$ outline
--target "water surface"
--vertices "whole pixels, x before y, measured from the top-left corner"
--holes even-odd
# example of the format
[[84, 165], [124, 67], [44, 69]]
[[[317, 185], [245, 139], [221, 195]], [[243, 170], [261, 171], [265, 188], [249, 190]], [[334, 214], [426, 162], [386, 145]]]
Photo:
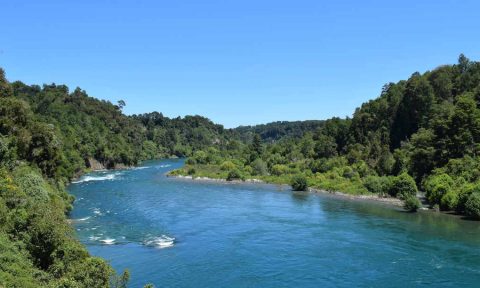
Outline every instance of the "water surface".
[[233, 184], [202, 182], [164, 177], [166, 172], [182, 165], [181, 159], [145, 162], [142, 167], [130, 170], [97, 172], [85, 176], [68, 188], [77, 199], [72, 215], [79, 239], [86, 245], [91, 253], [109, 260], [118, 271], [128, 268], [132, 276], [130, 287], [140, 287], [150, 282], [160, 287], [418, 287], [426, 286], [445, 287], [480, 287], [480, 226], [478, 222], [460, 220], [451, 216], [425, 212], [411, 214], [376, 203], [362, 202], [304, 193], [294, 193], [278, 186], [262, 184]]

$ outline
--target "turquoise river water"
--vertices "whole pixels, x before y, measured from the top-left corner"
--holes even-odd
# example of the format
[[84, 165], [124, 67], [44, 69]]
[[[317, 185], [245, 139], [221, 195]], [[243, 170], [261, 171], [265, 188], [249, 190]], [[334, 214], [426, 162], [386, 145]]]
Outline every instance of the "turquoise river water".
[[107, 259], [119, 272], [128, 267], [131, 273], [130, 287], [141, 287], [148, 282], [158, 287], [439, 287], [480, 287], [480, 223], [446, 215], [428, 212], [410, 213], [376, 203], [348, 200], [330, 196], [293, 192], [284, 186], [261, 184], [239, 184], [196, 181], [166, 177], [165, 173], [184, 164], [182, 160], [161, 160], [142, 163], [141, 167], [127, 170], [96, 172], [84, 176], [69, 186], [69, 192], [76, 196], [75, 207], [71, 216], [79, 239], [86, 245], [92, 254]]

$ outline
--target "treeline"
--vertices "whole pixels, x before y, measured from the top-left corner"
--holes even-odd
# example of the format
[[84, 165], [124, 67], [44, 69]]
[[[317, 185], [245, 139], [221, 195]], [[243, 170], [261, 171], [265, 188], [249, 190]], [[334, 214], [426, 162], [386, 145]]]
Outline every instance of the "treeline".
[[314, 132], [324, 125], [324, 121], [320, 120], [309, 120], [305, 121], [279, 121], [270, 123], [251, 126], [240, 126], [232, 130], [238, 139], [244, 142], [251, 142], [255, 134], [258, 134], [264, 142], [268, 143], [277, 141], [284, 138], [297, 138], [301, 137], [308, 132]]
[[7, 82], [4, 71], [0, 70], [0, 287], [123, 287], [128, 279], [128, 274], [117, 276], [109, 265], [101, 259], [90, 256], [86, 250], [75, 238], [66, 216], [72, 208], [73, 197], [67, 194], [65, 186], [73, 178], [86, 171], [94, 160], [107, 169], [136, 165], [140, 160], [175, 156], [182, 157], [192, 155], [193, 151], [213, 146], [221, 147], [228, 134], [223, 128], [200, 116], [170, 119], [158, 113], [130, 116], [122, 114], [124, 102], [120, 101], [115, 105], [107, 101], [102, 101], [88, 96], [86, 92], [78, 88], [71, 92], [65, 85], [27, 85], [21, 82]]
[[[323, 121], [315, 131], [298, 132], [302, 137], [281, 137], [271, 144], [272, 137], [257, 134], [246, 143], [231, 141], [224, 150], [212, 149], [198, 152], [188, 160], [185, 168], [175, 173], [231, 179], [240, 178], [260, 178], [271, 182], [292, 183], [305, 190], [307, 186], [329, 190], [351, 193], [373, 193], [405, 199], [408, 210], [415, 210], [421, 205], [415, 196], [419, 190], [424, 191], [430, 205], [437, 209], [457, 212], [480, 220], [480, 160], [478, 154], [480, 150], [480, 63], [469, 60], [461, 54], [457, 64], [442, 66], [422, 74], [416, 72], [407, 80], [386, 84], [379, 97], [364, 104], [355, 111], [352, 118], [335, 118]], [[255, 132], [254, 127], [246, 130]]]

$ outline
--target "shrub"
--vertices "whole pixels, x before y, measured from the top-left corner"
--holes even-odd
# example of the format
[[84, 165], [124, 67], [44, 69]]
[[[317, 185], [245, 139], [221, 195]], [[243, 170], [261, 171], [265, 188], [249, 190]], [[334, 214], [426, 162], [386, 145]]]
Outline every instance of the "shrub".
[[253, 168], [251, 166], [247, 165], [243, 168], [244, 173], [251, 175], [253, 174]]
[[440, 208], [443, 210], [454, 210], [457, 208], [458, 202], [458, 194], [457, 192], [453, 190], [450, 190], [442, 196], [440, 203]]
[[188, 169], [187, 174], [190, 175], [194, 175], [196, 172], [195, 168], [192, 167]]
[[291, 182], [292, 189], [295, 191], [307, 191], [308, 187], [307, 181], [305, 177], [303, 176], [294, 176]]
[[342, 176], [345, 178], [350, 179], [356, 176], [356, 174], [350, 166], [346, 166], [343, 170]]
[[453, 179], [447, 174], [438, 174], [440, 175], [435, 175], [428, 177], [424, 184], [427, 198], [430, 204], [440, 204], [442, 197], [450, 191], [454, 183]]
[[243, 178], [239, 170], [237, 169], [233, 169], [235, 170], [231, 170], [228, 174], [226, 180], [229, 181], [235, 180], [237, 179], [241, 179]]
[[236, 165], [231, 161], [227, 160], [222, 163], [220, 168], [225, 171], [229, 171], [235, 169], [236, 167]]
[[273, 175], [280, 176], [288, 173], [288, 167], [285, 165], [280, 164], [276, 164], [272, 166], [271, 171], [271, 172]]
[[480, 220], [480, 193], [472, 193], [468, 198], [468, 199], [465, 204], [465, 211], [466, 215], [474, 219], [479, 220]]
[[466, 208], [466, 204], [469, 198], [472, 193], [480, 193], [480, 184], [476, 183], [478, 184], [466, 183], [468, 184], [465, 184], [459, 189], [458, 198], [456, 209], [456, 211], [461, 213], [465, 212]]
[[251, 164], [253, 171], [255, 175], [264, 175], [268, 174], [267, 166], [265, 162], [261, 159], [260, 158], [256, 158]]
[[196, 163], [201, 164], [207, 164], [207, 154], [203, 151], [197, 151], [193, 154], [195, 155], [192, 157], [195, 161]]
[[383, 177], [375, 176], [369, 176], [364, 179], [363, 184], [364, 186], [369, 192], [381, 195], [386, 194], [387, 194], [389, 190], [391, 185], [391, 181], [389, 177], [381, 176]]
[[402, 173], [402, 174], [398, 176], [393, 178], [391, 188], [390, 186], [389, 193], [390, 195], [396, 197], [404, 199], [409, 196], [416, 196], [416, 194], [418, 190], [416, 184], [414, 180], [411, 176], [406, 173]]
[[421, 206], [421, 204], [418, 198], [415, 196], [413, 196], [409, 195], [405, 197], [404, 204], [404, 209], [410, 212], [416, 212]]

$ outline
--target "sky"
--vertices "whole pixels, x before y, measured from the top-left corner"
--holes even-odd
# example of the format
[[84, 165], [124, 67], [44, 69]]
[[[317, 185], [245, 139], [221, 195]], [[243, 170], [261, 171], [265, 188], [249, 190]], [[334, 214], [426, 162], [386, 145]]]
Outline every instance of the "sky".
[[0, 0], [0, 67], [4, 68], [10, 81], [20, 80], [27, 84], [55, 83], [68, 85], [71, 91], [80, 86], [91, 96], [116, 102], [123, 99], [126, 103], [125, 113], [134, 114], [158, 111], [167, 116], [202, 115], [228, 128], [284, 120], [301, 120], [351, 116], [355, 109], [364, 102], [378, 97], [384, 84], [408, 78], [415, 71], [424, 72], [443, 64], [455, 64], [461, 52], [473, 60], [480, 60], [480, 22], [478, 16], [480, 1], [417, 0], [389, 1], [254, 0], [220, 1], [203, 0], [165, 1], [20, 1]]

